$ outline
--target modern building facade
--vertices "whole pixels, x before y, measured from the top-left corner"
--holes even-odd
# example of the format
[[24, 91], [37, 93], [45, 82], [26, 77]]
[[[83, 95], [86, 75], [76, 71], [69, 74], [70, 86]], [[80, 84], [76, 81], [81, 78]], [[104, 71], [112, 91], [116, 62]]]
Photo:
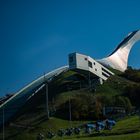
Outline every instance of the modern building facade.
[[131, 49], [134, 44], [139, 40], [140, 40], [140, 30], [138, 30], [130, 33], [118, 46], [108, 57], [98, 60], [93, 59], [89, 56], [83, 55], [84, 54], [73, 53], [69, 55], [69, 67], [67, 66], [61, 67], [50, 72], [40, 77], [29, 84], [20, 90], [7, 100], [4, 103], [0, 104], [0, 126], [2, 126], [3, 122], [8, 122], [10, 118], [14, 116], [14, 115], [28, 100], [34, 96], [39, 89], [43, 87], [45, 83], [50, 81], [55, 77], [64, 72], [70, 69], [71, 70], [77, 70], [81, 72], [83, 71], [96, 77], [99, 78], [101, 85], [105, 79], [106, 80], [107, 80], [109, 76], [114, 75], [114, 73], [109, 70], [108, 67], [119, 70], [120, 71], [124, 71], [127, 69], [128, 57]]
[[107, 68], [98, 62], [94, 59], [89, 56], [84, 55], [82, 54], [76, 53], [72, 53], [70, 54], [69, 55], [69, 69], [71, 70], [75, 70], [80, 72], [85, 71], [88, 73], [90, 73], [98, 77], [99, 77], [100, 82], [102, 85], [103, 81], [104, 81], [108, 79], [109, 76], [110, 78], [110, 76], [115, 74], [112, 72]]
[[42, 87], [43, 89], [44, 84], [49, 82], [55, 77], [64, 72], [68, 70], [68, 66], [63, 66], [65, 67], [61, 67], [50, 72], [40, 77], [29, 84], [16, 93], [10, 98], [2, 104], [0, 106], [0, 128], [3, 124], [3, 120], [5, 124], [7, 122], [8, 122], [27, 101], [35, 95], [33, 94], [36, 94]]

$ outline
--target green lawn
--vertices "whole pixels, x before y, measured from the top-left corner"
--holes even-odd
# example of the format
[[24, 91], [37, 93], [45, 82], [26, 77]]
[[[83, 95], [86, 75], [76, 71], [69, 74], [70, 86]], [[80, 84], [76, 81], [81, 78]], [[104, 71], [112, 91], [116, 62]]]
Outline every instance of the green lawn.
[[[96, 137], [92, 137], [80, 138], [80, 140], [140, 140], [140, 133], [133, 133], [135, 134], [130, 134], [120, 135], [108, 136]], [[72, 140], [79, 140], [79, 138], [72, 138]]]
[[[122, 120], [117, 122], [116, 126], [114, 126], [112, 130], [105, 130], [100, 133], [101, 134], [93, 132], [93, 134], [89, 135], [82, 134], [78, 135], [73, 135], [69, 137], [63, 137], [63, 139], [68, 139], [76, 140], [80, 139], [81, 140], [119, 140], [140, 140], [140, 118], [137, 116], [130, 116], [132, 117], [128, 117]], [[50, 130], [54, 132], [58, 132], [56, 131], [61, 128], [65, 128], [70, 127], [70, 125], [74, 126], [73, 127], [84, 123], [86, 122], [74, 121], [70, 124], [69, 121], [63, 120], [56, 118], [51, 118], [50, 120], [42, 123], [35, 128], [21, 129], [17, 129], [10, 127], [5, 131], [6, 139], [7, 140], [36, 140], [36, 138], [37, 134], [41, 132], [42, 133], [45, 135], [46, 135], [47, 130]], [[63, 140], [60, 137], [56, 136], [56, 137], [52, 139], [56, 140]], [[0, 139], [2, 138], [2, 134], [0, 134]], [[102, 136], [103, 135], [105, 136]]]

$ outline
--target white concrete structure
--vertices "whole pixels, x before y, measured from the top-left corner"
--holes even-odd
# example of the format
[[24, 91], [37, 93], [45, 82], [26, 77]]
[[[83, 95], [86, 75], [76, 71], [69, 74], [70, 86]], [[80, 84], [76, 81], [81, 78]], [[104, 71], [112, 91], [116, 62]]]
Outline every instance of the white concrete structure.
[[131, 49], [136, 42], [140, 40], [140, 30], [136, 30], [138, 31], [134, 31], [128, 34], [127, 36], [118, 46], [109, 56], [100, 60], [97, 60], [97, 61], [106, 66], [123, 72], [127, 69], [128, 61], [129, 54]]
[[87, 56], [82, 54], [76, 53], [73, 53], [69, 54], [69, 69], [74, 70], [86, 71], [89, 72], [94, 75], [100, 78], [100, 80], [107, 80], [109, 76], [114, 75], [114, 73], [110, 71], [110, 70], [105, 67], [89, 56]]
[[0, 127], [2, 126], [3, 122], [3, 107], [5, 111], [4, 117], [5, 116], [4, 121], [5, 119], [5, 123], [6, 122], [17, 113], [18, 109], [19, 111], [21, 107], [31, 98], [42, 88], [44, 87], [44, 83], [46, 82], [50, 82], [53, 78], [64, 72], [68, 71], [68, 66], [63, 66], [65, 67], [61, 67], [50, 72], [45, 74], [45, 75], [42, 76], [32, 82], [20, 90], [16, 93], [10, 98], [2, 104], [0, 106]]
[[10, 118], [14, 116], [19, 109], [37, 92], [42, 88], [43, 88], [45, 82], [49, 82], [50, 81], [56, 76], [57, 76], [62, 73], [69, 70], [70, 69], [76, 69], [82, 71], [86, 71], [84, 72], [90, 73], [98, 77], [99, 77], [101, 84], [103, 80], [107, 80], [109, 76], [114, 75], [114, 73], [113, 73], [107, 68], [108, 66], [121, 71], [125, 71], [127, 67], [127, 64], [129, 53], [133, 45], [139, 40], [140, 40], [140, 32], [138, 29], [137, 31], [131, 32], [118, 46], [113, 53], [112, 53], [107, 57], [100, 60], [95, 60], [92, 58], [88, 56], [76, 53], [70, 54], [69, 57], [69, 67], [67, 66], [62, 67], [54, 70], [40, 77], [21, 89], [21, 90], [16, 93], [10, 98], [2, 104], [0, 106], [0, 127], [3, 123], [3, 108], [5, 111], [5, 117], [4, 119], [6, 123]]

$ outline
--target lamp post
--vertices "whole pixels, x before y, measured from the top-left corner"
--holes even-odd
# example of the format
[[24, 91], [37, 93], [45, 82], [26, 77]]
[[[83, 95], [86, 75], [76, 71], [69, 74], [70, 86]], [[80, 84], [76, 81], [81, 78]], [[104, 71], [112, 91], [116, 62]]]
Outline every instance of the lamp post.
[[91, 75], [89, 70], [88, 77], [89, 89], [91, 89]]
[[69, 117], [70, 127], [71, 125], [71, 119], [72, 121], [71, 112], [71, 100], [69, 96]]
[[48, 84], [47, 82], [45, 86], [46, 88], [46, 107], [47, 115], [47, 119], [49, 119], [49, 110], [48, 97]]
[[[5, 109], [3, 104], [2, 111], [2, 140], [5, 140]], [[4, 102], [3, 100], [3, 102], [2, 105]]]
[[45, 75], [45, 74], [44, 72], [44, 77], [45, 89], [46, 101], [46, 107], [47, 119], [49, 119], [49, 110], [48, 97], [48, 83], [49, 82], [45, 81], [46, 80]]

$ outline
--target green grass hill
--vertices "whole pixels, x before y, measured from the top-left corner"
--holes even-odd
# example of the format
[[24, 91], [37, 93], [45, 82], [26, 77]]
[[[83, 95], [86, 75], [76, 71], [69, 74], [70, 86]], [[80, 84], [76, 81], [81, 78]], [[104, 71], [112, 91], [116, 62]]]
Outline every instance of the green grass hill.
[[[51, 119], [47, 120], [46, 113], [46, 106], [45, 87], [41, 90], [30, 99], [17, 113], [12, 119], [10, 123], [5, 126], [5, 139], [10, 140], [36, 140], [37, 134], [41, 132], [45, 135], [48, 130], [52, 131], [56, 133], [59, 129], [63, 128], [64, 129], [70, 127], [75, 127], [90, 121], [102, 120], [108, 117], [112, 117], [117, 120], [117, 125], [113, 127], [112, 131], [105, 130], [99, 134], [96, 133], [88, 135], [84, 134], [77, 135], [79, 136], [74, 135], [70, 137], [64, 137], [64, 139], [74, 139], [89, 140], [87, 139], [95, 140], [93, 139], [102, 140], [123, 140], [127, 139], [136, 140], [140, 139], [140, 120], [138, 115], [131, 115], [140, 108], [140, 101], [139, 103], [140, 95], [140, 70], [135, 70], [130, 68], [124, 73], [112, 70], [116, 74], [111, 77], [101, 85], [90, 79], [93, 83], [89, 84], [89, 77], [72, 71], [68, 71], [56, 77], [49, 85], [49, 104], [50, 118]], [[125, 115], [120, 113], [111, 113], [104, 115], [103, 110], [104, 107], [119, 107], [125, 109]], [[71, 105], [71, 116], [72, 122], [69, 121], [69, 105]], [[0, 139], [2, 139], [2, 130], [0, 134]], [[59, 137], [56, 137], [52, 139], [63, 139]]]

